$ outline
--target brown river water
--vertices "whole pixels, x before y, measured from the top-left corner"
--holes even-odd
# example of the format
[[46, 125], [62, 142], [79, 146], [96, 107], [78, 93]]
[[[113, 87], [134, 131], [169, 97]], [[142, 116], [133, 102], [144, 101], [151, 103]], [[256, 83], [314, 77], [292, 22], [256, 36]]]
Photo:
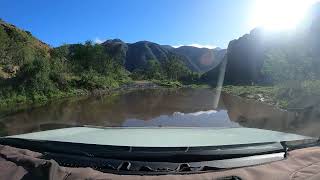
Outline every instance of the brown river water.
[[138, 90], [111, 96], [103, 96], [72, 98], [50, 103], [44, 106], [22, 110], [0, 118], [0, 136], [12, 135], [39, 131], [85, 125], [115, 127], [190, 127], [212, 127], [216, 128], [233, 127], [247, 127], [265, 129], [298, 134], [316, 137], [320, 137], [320, 117], [305, 112], [301, 113], [284, 111], [269, 105], [226, 94], [221, 95], [218, 107], [214, 109], [215, 92], [211, 89], [147, 89], [143, 90]]

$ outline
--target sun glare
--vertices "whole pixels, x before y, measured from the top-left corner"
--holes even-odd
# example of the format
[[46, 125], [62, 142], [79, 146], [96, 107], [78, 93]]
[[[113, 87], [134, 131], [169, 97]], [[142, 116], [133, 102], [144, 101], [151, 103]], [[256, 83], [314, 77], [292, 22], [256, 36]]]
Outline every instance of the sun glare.
[[303, 19], [306, 14], [313, 3], [319, 0], [256, 0], [254, 4], [252, 12], [250, 25], [253, 27], [261, 27], [267, 30], [275, 31], [279, 31], [291, 29], [295, 28]]

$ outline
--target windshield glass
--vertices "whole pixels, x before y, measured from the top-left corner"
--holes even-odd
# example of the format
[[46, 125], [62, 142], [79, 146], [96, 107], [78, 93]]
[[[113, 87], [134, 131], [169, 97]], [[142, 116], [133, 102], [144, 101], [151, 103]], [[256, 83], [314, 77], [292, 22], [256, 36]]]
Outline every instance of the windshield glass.
[[[115, 130], [119, 127], [132, 127], [146, 128], [139, 137], [148, 136], [149, 140], [146, 144], [150, 144], [153, 135], [166, 140], [167, 132], [155, 133], [157, 128], [169, 128], [170, 135], [176, 136], [177, 141], [167, 142], [173, 148], [175, 142], [179, 147], [179, 138], [201, 133], [199, 140], [193, 139], [191, 144], [210, 145], [215, 144], [224, 145], [244, 143], [262, 143], [292, 139], [285, 133], [310, 137], [319, 138], [320, 120], [320, 4], [316, 0], [278, 1], [273, 0], [217, 1], [138, 1], [97, 1], [79, 2], [73, 1], [45, 2], [31, 1], [27, 3], [4, 0], [0, 8], [0, 137], [75, 127], [97, 127]], [[282, 132], [272, 138], [258, 129]], [[47, 140], [59, 134], [59, 139], [68, 139], [58, 133], [64, 131], [55, 131]], [[243, 128], [253, 128], [256, 135], [248, 135]], [[123, 138], [119, 135], [111, 141], [116, 144], [122, 142]], [[47, 134], [37, 134], [23, 137], [44, 138]], [[129, 145], [136, 144], [129, 139], [121, 145]], [[86, 129], [80, 133], [85, 137], [88, 133]], [[238, 138], [231, 136], [232, 132], [237, 132]], [[228, 137], [220, 136], [230, 132]], [[189, 129], [180, 132], [179, 128]], [[219, 136], [211, 134], [221, 132]], [[90, 138], [96, 136], [92, 132]], [[211, 129], [206, 134], [205, 129]], [[219, 141], [213, 137], [220, 137]]]

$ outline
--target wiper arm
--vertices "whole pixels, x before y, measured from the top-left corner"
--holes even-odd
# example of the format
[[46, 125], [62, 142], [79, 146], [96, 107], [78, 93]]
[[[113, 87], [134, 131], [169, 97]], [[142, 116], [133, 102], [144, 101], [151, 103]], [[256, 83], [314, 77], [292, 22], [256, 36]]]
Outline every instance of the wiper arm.
[[291, 151], [292, 150], [304, 148], [318, 146], [320, 145], [320, 139], [318, 138], [311, 138], [309, 139], [300, 140], [292, 141], [282, 141], [281, 144], [286, 150], [287, 148], [287, 151]]

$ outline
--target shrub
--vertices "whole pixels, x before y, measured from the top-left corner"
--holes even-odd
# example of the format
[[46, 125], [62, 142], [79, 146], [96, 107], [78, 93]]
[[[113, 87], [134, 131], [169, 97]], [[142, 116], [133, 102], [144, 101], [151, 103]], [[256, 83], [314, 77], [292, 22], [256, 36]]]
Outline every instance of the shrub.
[[119, 85], [117, 81], [111, 77], [103, 76], [93, 70], [89, 70], [81, 75], [80, 79], [77, 83], [78, 86], [87, 89], [91, 90], [96, 89], [105, 89], [113, 87], [118, 87]]

